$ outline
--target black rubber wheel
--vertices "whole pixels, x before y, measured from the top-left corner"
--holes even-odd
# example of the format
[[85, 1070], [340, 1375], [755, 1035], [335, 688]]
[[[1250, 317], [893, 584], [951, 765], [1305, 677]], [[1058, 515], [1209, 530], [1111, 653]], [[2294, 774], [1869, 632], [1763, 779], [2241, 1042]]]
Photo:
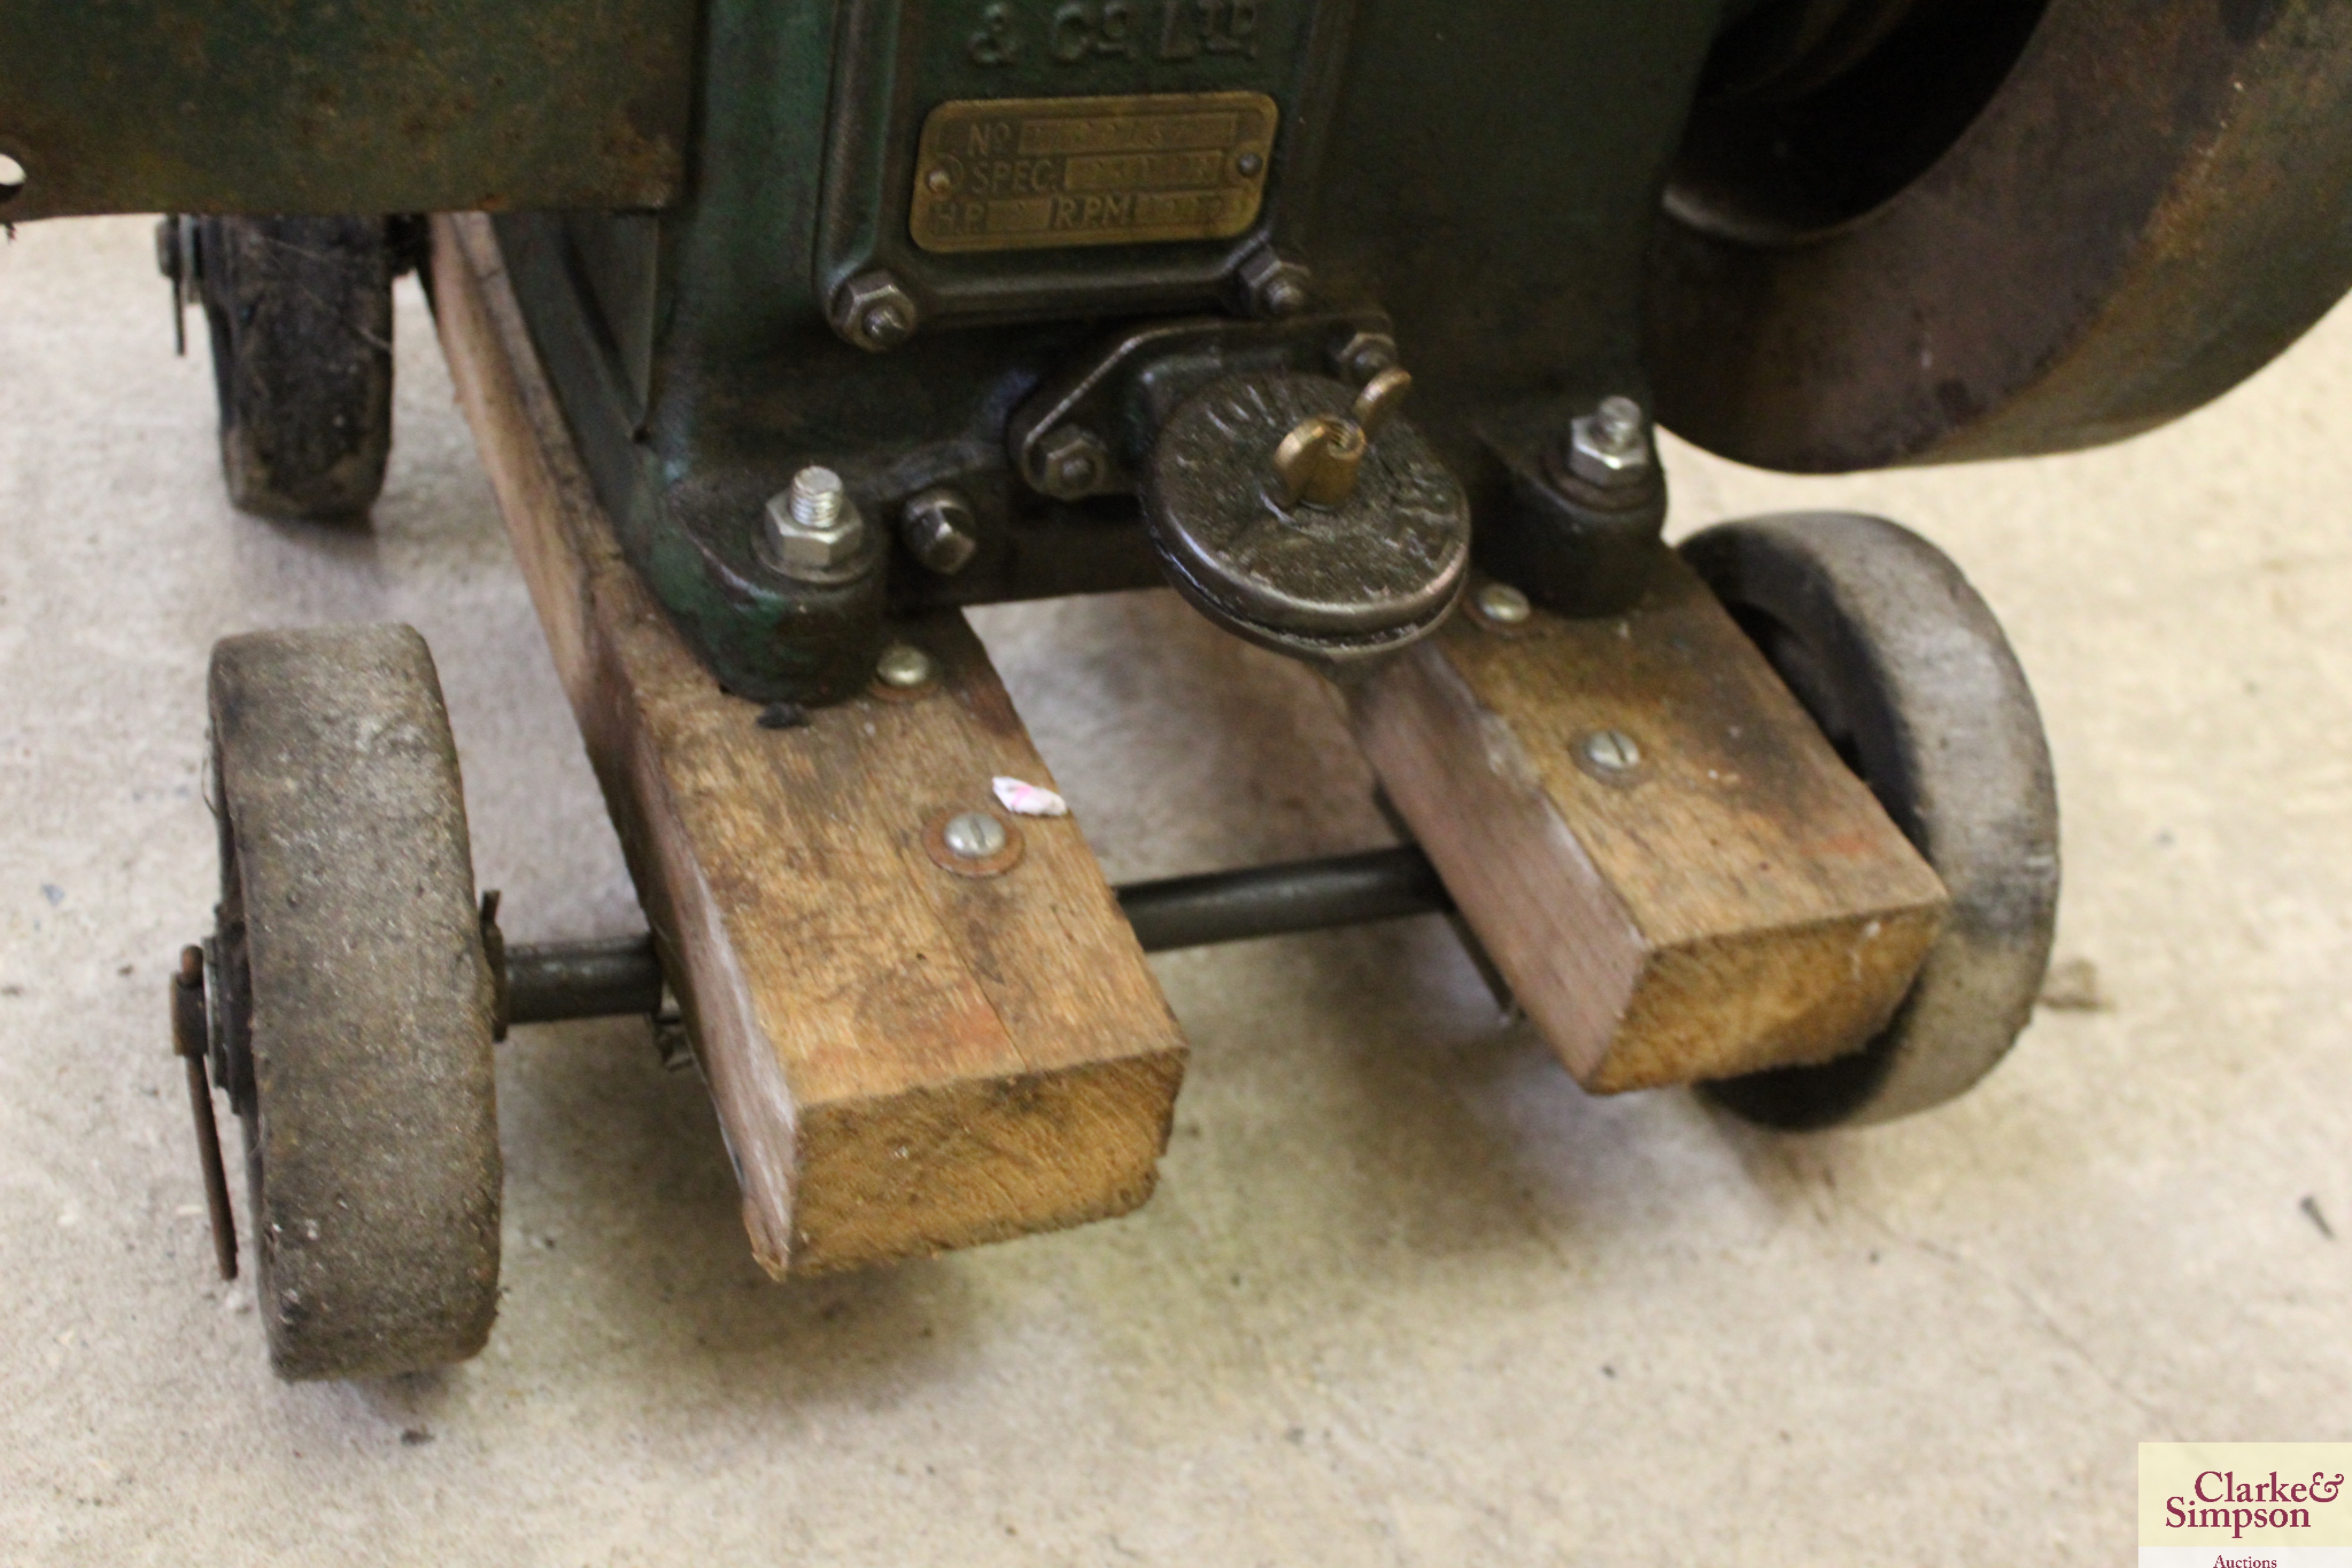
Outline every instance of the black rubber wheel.
[[327, 521], [362, 517], [381, 492], [391, 440], [394, 244], [383, 218], [220, 216], [196, 220], [195, 272], [212, 343], [225, 479], [233, 503], [256, 513]]
[[433, 664], [422, 637], [404, 626], [261, 633], [218, 643], [209, 675], [212, 740], [221, 820], [223, 895], [211, 961], [220, 1079], [245, 1124], [257, 1293], [274, 1370], [288, 1379], [383, 1375], [444, 1364], [476, 1354], [490, 1331], [499, 1291], [500, 1168], [493, 1089], [491, 980], [477, 908], [457, 763]]
[[1948, 557], [1916, 535], [1882, 518], [1812, 512], [1764, 517], [1712, 526], [1684, 542], [1680, 551], [1732, 613], [1845, 759], [1945, 882], [1952, 906], [1912, 988], [1885, 1030], [1860, 1052], [1817, 1066], [1769, 1070], [1707, 1085], [1709, 1094], [1743, 1117], [1781, 1129], [1801, 1130], [1890, 1119], [1943, 1103], [1969, 1089], [2002, 1058], [2029, 1018], [2048, 963], [2059, 881], [2056, 795], [2046, 741], [2025, 677], [1991, 613]]

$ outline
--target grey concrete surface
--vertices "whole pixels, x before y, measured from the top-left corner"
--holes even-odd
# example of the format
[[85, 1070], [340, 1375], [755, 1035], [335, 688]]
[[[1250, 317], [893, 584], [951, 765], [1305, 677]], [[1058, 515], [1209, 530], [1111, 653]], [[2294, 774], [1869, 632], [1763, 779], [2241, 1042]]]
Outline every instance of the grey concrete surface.
[[[1195, 1050], [1159, 1196], [1130, 1219], [862, 1276], [774, 1286], [749, 1260], [712, 1119], [694, 1080], [661, 1075], [639, 1023], [527, 1029], [501, 1050], [508, 1295], [489, 1352], [450, 1374], [369, 1386], [277, 1385], [247, 1295], [214, 1280], [163, 992], [172, 954], [206, 921], [215, 852], [199, 787], [205, 656], [215, 637], [257, 626], [396, 616], [431, 639], [464, 754], [478, 866], [520, 937], [626, 931], [637, 916], [615, 848], [414, 289], [402, 291], [397, 449], [372, 532], [268, 524], [228, 510], [216, 480], [205, 355], [174, 361], [143, 221], [31, 225], [0, 247], [0, 1562], [79, 1563], [1659, 1564], [2113, 1563], [2132, 1545], [2134, 1445], [2144, 1438], [2352, 1438], [2352, 316], [2340, 316], [2217, 408], [2125, 447], [2063, 459], [1824, 481], [1775, 479], [1671, 450], [1679, 527], [1789, 505], [1860, 506], [1909, 521], [1956, 555], [2010, 626], [2053, 731], [2066, 816], [2062, 956], [2095, 964], [2104, 1010], [2045, 1011], [1987, 1086], [1943, 1112], [1874, 1131], [1792, 1140], [1757, 1133], [1679, 1092], [1588, 1100], [1524, 1029], [1505, 1027], [1437, 920], [1168, 956], [1154, 962]], [[1217, 635], [1162, 595], [989, 612], [982, 629], [1115, 879], [1378, 843], [1366, 776], [1313, 679]]]

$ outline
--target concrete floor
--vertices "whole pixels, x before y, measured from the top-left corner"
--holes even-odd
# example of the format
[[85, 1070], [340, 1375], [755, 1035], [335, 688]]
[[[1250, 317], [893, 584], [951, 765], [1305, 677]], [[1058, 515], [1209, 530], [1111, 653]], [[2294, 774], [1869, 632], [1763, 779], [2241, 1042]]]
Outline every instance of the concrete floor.
[[[1195, 1052], [1158, 1198], [1128, 1220], [862, 1276], [773, 1286], [749, 1259], [713, 1120], [694, 1079], [662, 1075], [640, 1023], [526, 1029], [501, 1050], [508, 1297], [488, 1352], [451, 1374], [371, 1386], [280, 1386], [268, 1373], [249, 1295], [214, 1279], [163, 988], [172, 955], [206, 923], [215, 850], [197, 786], [208, 645], [248, 627], [386, 617], [415, 623], [436, 649], [465, 759], [478, 868], [519, 937], [628, 931], [639, 917], [538, 630], [413, 289], [402, 293], [397, 448], [372, 533], [268, 524], [230, 511], [216, 479], [206, 357], [174, 360], [144, 221], [30, 225], [0, 247], [0, 1562], [141, 1563], [1510, 1564], [2113, 1563], [2131, 1546], [2138, 1440], [2352, 1438], [2352, 315], [2340, 315], [2222, 405], [2127, 447], [2077, 458], [1830, 481], [1781, 479], [1671, 450], [1679, 527], [1790, 505], [1880, 509], [1948, 547], [2006, 619], [2048, 717], [2066, 811], [2061, 955], [2095, 963], [2106, 1008], [2042, 1012], [2008, 1066], [1964, 1102], [1898, 1126], [1798, 1140], [1761, 1135], [1678, 1092], [1588, 1100], [1524, 1028], [1504, 1028], [1441, 921], [1265, 942], [1154, 961]], [[1366, 777], [1313, 679], [1229, 641], [1160, 594], [987, 613], [982, 628], [1114, 879], [1377, 843]]]

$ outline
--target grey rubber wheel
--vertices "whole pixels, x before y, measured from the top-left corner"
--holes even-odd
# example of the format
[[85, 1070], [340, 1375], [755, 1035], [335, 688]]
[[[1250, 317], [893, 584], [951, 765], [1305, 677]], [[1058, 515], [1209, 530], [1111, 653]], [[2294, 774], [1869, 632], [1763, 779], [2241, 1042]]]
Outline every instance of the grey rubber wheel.
[[1875, 516], [1811, 513], [1771, 516], [1716, 525], [1685, 541], [1680, 551], [1748, 632], [1845, 759], [1945, 882], [1952, 906], [1913, 986], [1886, 1029], [1860, 1052], [1818, 1066], [1769, 1070], [1707, 1085], [1712, 1097], [1748, 1120], [1792, 1131], [1885, 1120], [1937, 1106], [1969, 1089], [2002, 1058], [2029, 1018], [2048, 963], [2059, 881], [2056, 796], [2045, 736], [2025, 677], [1991, 613], [1949, 558], [1916, 534]]
[[498, 1300], [500, 1175], [493, 1085], [491, 981], [476, 904], [457, 762], [429, 651], [413, 628], [378, 626], [259, 634], [226, 639], [213, 650], [209, 701], [222, 831], [223, 897], [214, 952], [232, 1100], [245, 1125], [257, 1264], [257, 1299], [275, 1370], [288, 1379], [385, 1375], [443, 1364], [474, 1355], [487, 1341]]
[[197, 219], [195, 241], [197, 288], [210, 331], [225, 482], [235, 505], [256, 513], [329, 521], [362, 518], [382, 491], [391, 439], [394, 252], [385, 220], [380, 217], [226, 216]]

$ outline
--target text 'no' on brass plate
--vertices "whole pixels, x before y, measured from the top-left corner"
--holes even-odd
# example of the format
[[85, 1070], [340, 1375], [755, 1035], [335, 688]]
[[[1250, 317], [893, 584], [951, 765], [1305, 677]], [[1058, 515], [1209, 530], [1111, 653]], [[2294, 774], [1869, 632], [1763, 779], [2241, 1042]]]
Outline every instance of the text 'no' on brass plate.
[[927, 252], [951, 253], [1229, 238], [1246, 231], [1260, 212], [1278, 116], [1275, 100], [1255, 91], [1186, 94], [954, 100], [939, 105], [925, 121], [918, 152], [910, 223], [914, 242]]

